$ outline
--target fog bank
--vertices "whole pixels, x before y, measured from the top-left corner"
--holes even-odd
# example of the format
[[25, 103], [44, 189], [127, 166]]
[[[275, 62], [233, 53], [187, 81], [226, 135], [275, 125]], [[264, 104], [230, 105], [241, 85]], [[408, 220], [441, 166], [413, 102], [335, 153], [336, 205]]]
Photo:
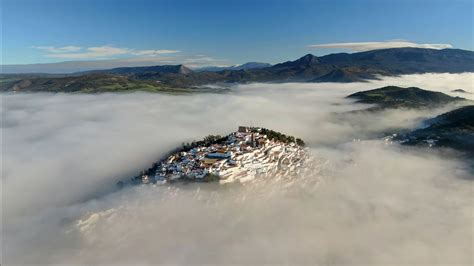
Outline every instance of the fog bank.
[[[239, 85], [226, 94], [169, 95], [140, 93], [87, 95], [79, 94], [2, 94], [2, 161], [3, 263], [56, 263], [193, 264], [308, 264], [330, 265], [353, 264], [473, 264], [472, 175], [464, 162], [431, 150], [402, 147], [381, 141], [379, 136], [396, 128], [414, 128], [422, 119], [437, 115], [455, 107], [449, 106], [434, 110], [391, 110], [378, 113], [345, 113], [368, 107], [343, 98], [354, 92], [388, 85], [415, 86], [472, 99], [473, 95], [450, 92], [457, 88], [473, 93], [473, 74], [432, 74], [391, 77], [367, 83], [333, 84], [303, 84], [299, 83]], [[166, 187], [141, 186], [114, 192], [114, 184], [137, 173], [183, 142], [201, 138], [209, 134], [225, 134], [234, 130], [240, 125], [262, 126], [303, 138], [317, 159], [319, 171], [298, 180], [282, 180], [222, 188], [212, 184]]]

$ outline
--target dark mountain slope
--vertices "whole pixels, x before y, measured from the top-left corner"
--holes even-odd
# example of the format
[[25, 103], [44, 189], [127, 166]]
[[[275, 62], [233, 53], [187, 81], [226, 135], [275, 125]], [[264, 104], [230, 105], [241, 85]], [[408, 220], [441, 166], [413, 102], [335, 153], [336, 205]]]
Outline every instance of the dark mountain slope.
[[370, 79], [376, 79], [378, 75], [388, 75], [388, 73], [383, 71], [372, 69], [352, 67], [345, 68], [339, 68], [335, 69], [328, 73], [322, 76], [310, 81], [315, 82], [338, 82], [342, 83], [359, 82], [364, 82]]
[[392, 48], [390, 49], [382, 49], [350, 54], [344, 53], [327, 55], [319, 58], [321, 64], [331, 64], [340, 67], [352, 66], [373, 68], [383, 70], [395, 74], [404, 74], [434, 72], [474, 72], [474, 52], [465, 50], [455, 49], [446, 49], [438, 50], [434, 49], [412, 48]]
[[276, 69], [294, 68], [307, 67], [317, 66], [321, 63], [318, 57], [315, 56], [311, 54], [308, 54], [298, 59], [293, 61], [289, 61], [272, 66], [271, 68]]
[[463, 151], [474, 155], [474, 105], [469, 105], [443, 114], [424, 122], [429, 126], [416, 130], [407, 134], [403, 135], [398, 138], [403, 144], [410, 145], [422, 145], [444, 147], [448, 147]]

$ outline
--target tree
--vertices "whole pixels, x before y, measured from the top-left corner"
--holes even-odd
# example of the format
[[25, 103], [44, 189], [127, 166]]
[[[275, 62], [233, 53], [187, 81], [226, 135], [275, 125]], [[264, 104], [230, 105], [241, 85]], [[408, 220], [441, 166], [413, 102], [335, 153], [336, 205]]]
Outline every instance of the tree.
[[296, 144], [303, 147], [305, 146], [305, 142], [301, 139], [300, 138], [296, 138]]

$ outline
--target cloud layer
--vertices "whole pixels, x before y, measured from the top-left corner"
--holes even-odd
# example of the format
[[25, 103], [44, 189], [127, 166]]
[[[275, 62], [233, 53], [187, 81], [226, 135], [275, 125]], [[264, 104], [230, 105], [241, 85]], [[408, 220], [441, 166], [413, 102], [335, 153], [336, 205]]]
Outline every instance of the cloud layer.
[[[395, 126], [413, 128], [424, 118], [434, 116], [453, 107], [428, 111], [397, 110], [380, 113], [337, 115], [333, 114], [366, 107], [343, 98], [356, 91], [389, 85], [416, 86], [452, 94], [451, 90], [460, 88], [472, 92], [473, 74], [430, 74], [397, 77], [366, 83], [336, 84], [253, 84], [237, 86], [228, 94], [171, 95], [142, 93], [89, 95], [55, 94], [2, 94], [3, 174], [3, 263], [68, 264], [206, 264], [323, 264], [327, 265], [356, 264], [472, 264], [472, 176], [464, 162], [425, 149], [411, 149], [377, 140], [381, 131], [388, 131]], [[301, 137], [307, 142], [316, 158], [319, 171], [298, 180], [284, 180], [234, 187], [220, 188], [212, 185], [190, 185], [178, 187], [136, 187], [112, 193], [116, 182], [139, 172], [180, 143], [210, 134], [224, 134], [234, 130], [240, 124], [259, 125]]]
[[453, 46], [449, 44], [422, 44], [402, 40], [404, 41], [395, 41], [373, 42], [355, 42], [339, 43], [335, 43], [319, 44], [309, 45], [308, 48], [319, 49], [347, 49], [358, 52], [381, 49], [394, 48], [411, 47], [420, 48], [441, 49], [452, 48]]

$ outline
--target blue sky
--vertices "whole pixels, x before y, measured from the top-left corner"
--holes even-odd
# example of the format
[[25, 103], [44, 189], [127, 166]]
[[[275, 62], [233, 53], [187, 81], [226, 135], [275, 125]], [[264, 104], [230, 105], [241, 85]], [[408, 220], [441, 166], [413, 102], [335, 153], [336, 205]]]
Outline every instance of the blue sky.
[[467, 0], [424, 1], [366, 0], [283, 1], [257, 0], [250, 1], [170, 0], [115, 0], [2, 0], [2, 64], [19, 64], [46, 63], [77, 60], [109, 60], [114, 59], [147, 60], [151, 58], [165, 62], [180, 61], [199, 64], [233, 64], [254, 61], [274, 63], [293, 59], [308, 53], [319, 55], [340, 51], [354, 51], [353, 46], [328, 46], [313, 48], [307, 46], [333, 43], [380, 42], [394, 40], [407, 40], [413, 43], [426, 44], [442, 44], [463, 49], [473, 50], [473, 1]]

